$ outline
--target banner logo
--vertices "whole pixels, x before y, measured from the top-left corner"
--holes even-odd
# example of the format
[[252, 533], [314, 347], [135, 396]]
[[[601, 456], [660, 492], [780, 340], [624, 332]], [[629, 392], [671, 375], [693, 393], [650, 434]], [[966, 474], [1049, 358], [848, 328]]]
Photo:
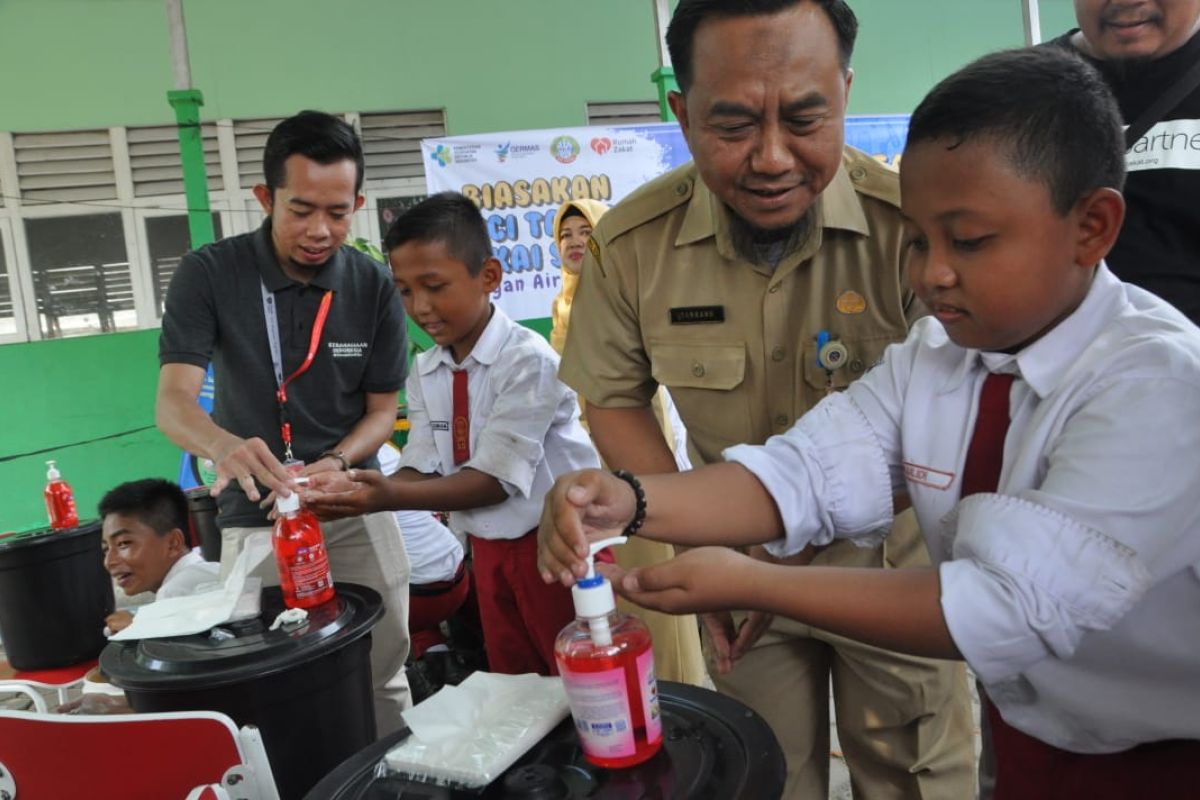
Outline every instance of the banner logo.
[[612, 149], [612, 140], [607, 137], [596, 137], [591, 139], [590, 144], [590, 148], [599, 155], [604, 155]]
[[505, 163], [508, 157], [511, 143], [508, 142], [498, 145], [495, 150], [498, 163]]
[[550, 149], [555, 159], [561, 163], [566, 164], [572, 163], [578, 156], [581, 149], [577, 140], [568, 135], [563, 135], [556, 138], [551, 142]]
[[431, 159], [436, 162], [443, 168], [450, 164], [453, 160], [451, 150], [446, 146], [439, 144], [430, 155]]

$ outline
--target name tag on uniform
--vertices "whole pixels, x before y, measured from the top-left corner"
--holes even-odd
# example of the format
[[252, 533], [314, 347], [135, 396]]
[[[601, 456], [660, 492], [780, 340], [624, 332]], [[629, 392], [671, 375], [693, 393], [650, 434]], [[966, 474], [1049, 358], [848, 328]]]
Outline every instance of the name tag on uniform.
[[670, 324], [674, 325], [708, 323], [717, 323], [725, 321], [725, 311], [722, 305], [710, 306], [677, 307], [669, 309]]
[[431, 429], [437, 431], [449, 431], [450, 429], [449, 421], [432, 420], [430, 424]]

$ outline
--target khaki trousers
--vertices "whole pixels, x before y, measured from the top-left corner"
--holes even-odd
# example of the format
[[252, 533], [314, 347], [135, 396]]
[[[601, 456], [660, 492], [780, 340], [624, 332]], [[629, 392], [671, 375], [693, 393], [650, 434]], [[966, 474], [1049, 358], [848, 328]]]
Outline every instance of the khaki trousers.
[[[718, 689], [744, 702], [760, 714], [773, 729], [786, 755], [788, 773], [784, 797], [793, 800], [828, 797], [830, 746], [829, 697], [831, 680], [839, 741], [848, 766], [854, 798], [869, 800], [904, 798], [967, 800], [975, 796], [974, 729], [964, 664], [912, 657], [868, 646], [777, 616], [770, 628], [727, 676], [711, 672]], [[854, 567], [904, 567], [930, 564], [911, 511], [897, 517], [896, 525], [882, 548], [860, 548], [849, 542], [838, 542], [818, 554], [812, 565]]]
[[[408, 589], [410, 568], [400, 529], [391, 511], [321, 523], [334, 583], [345, 582], [366, 586], [378, 592], [383, 600], [384, 614], [371, 631], [372, 640], [370, 656], [377, 732], [380, 737], [403, 727], [401, 712], [412, 705], [404, 664], [409, 651], [408, 612]], [[230, 571], [245, 538], [252, 534], [270, 528], [246, 528], [230, 527], [222, 530], [222, 578]], [[254, 574], [262, 578], [264, 586], [276, 586], [280, 583], [273, 558], [267, 558]]]

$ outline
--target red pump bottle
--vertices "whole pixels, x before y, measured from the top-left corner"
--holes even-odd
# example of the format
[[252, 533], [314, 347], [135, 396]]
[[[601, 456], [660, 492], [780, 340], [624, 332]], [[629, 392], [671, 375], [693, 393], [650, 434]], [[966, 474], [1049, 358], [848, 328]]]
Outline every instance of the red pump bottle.
[[323, 536], [318, 520], [309, 510], [301, 508], [299, 493], [293, 492], [286, 497], [277, 497], [275, 503], [278, 516], [273, 529], [273, 547], [285, 605], [289, 608], [310, 608], [333, 599], [335, 593]]
[[602, 576], [595, 574], [592, 558], [597, 551], [610, 545], [624, 543], [625, 537], [615, 537], [591, 544], [588, 562], [588, 575], [572, 589], [577, 618], [561, 631], [555, 642], [555, 656], [585, 757], [591, 763], [604, 768], [620, 768], [636, 765], [654, 756], [662, 746], [662, 723], [649, 629], [635, 616], [617, 613], [611, 584]]
[[79, 523], [73, 492], [69, 484], [63, 480], [54, 460], [48, 460], [47, 482], [44, 492], [44, 497], [48, 515], [50, 527], [57, 530], [63, 530], [77, 527]]

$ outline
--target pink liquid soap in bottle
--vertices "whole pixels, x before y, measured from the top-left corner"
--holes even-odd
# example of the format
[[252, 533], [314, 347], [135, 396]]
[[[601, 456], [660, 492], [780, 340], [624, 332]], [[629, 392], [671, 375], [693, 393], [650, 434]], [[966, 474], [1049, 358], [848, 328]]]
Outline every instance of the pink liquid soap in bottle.
[[[286, 497], [278, 496], [275, 502], [278, 517], [274, 525], [272, 541], [284, 602], [288, 608], [311, 608], [333, 599], [335, 593], [323, 536], [318, 520], [310, 511], [301, 507], [299, 493], [293, 492]], [[302, 477], [296, 482], [305, 482]]]
[[77, 527], [79, 523], [75, 502], [72, 489], [66, 481], [62, 479], [55, 460], [48, 460], [47, 483], [43, 493], [48, 515], [50, 528], [58, 530], [63, 530]]
[[594, 554], [609, 545], [625, 543], [625, 537], [613, 537], [590, 545], [587, 575], [571, 589], [577, 618], [561, 631], [555, 642], [555, 656], [585, 758], [591, 763], [604, 768], [621, 768], [636, 765], [654, 756], [662, 747], [662, 724], [649, 629], [636, 616], [617, 613], [611, 584], [594, 570]]

